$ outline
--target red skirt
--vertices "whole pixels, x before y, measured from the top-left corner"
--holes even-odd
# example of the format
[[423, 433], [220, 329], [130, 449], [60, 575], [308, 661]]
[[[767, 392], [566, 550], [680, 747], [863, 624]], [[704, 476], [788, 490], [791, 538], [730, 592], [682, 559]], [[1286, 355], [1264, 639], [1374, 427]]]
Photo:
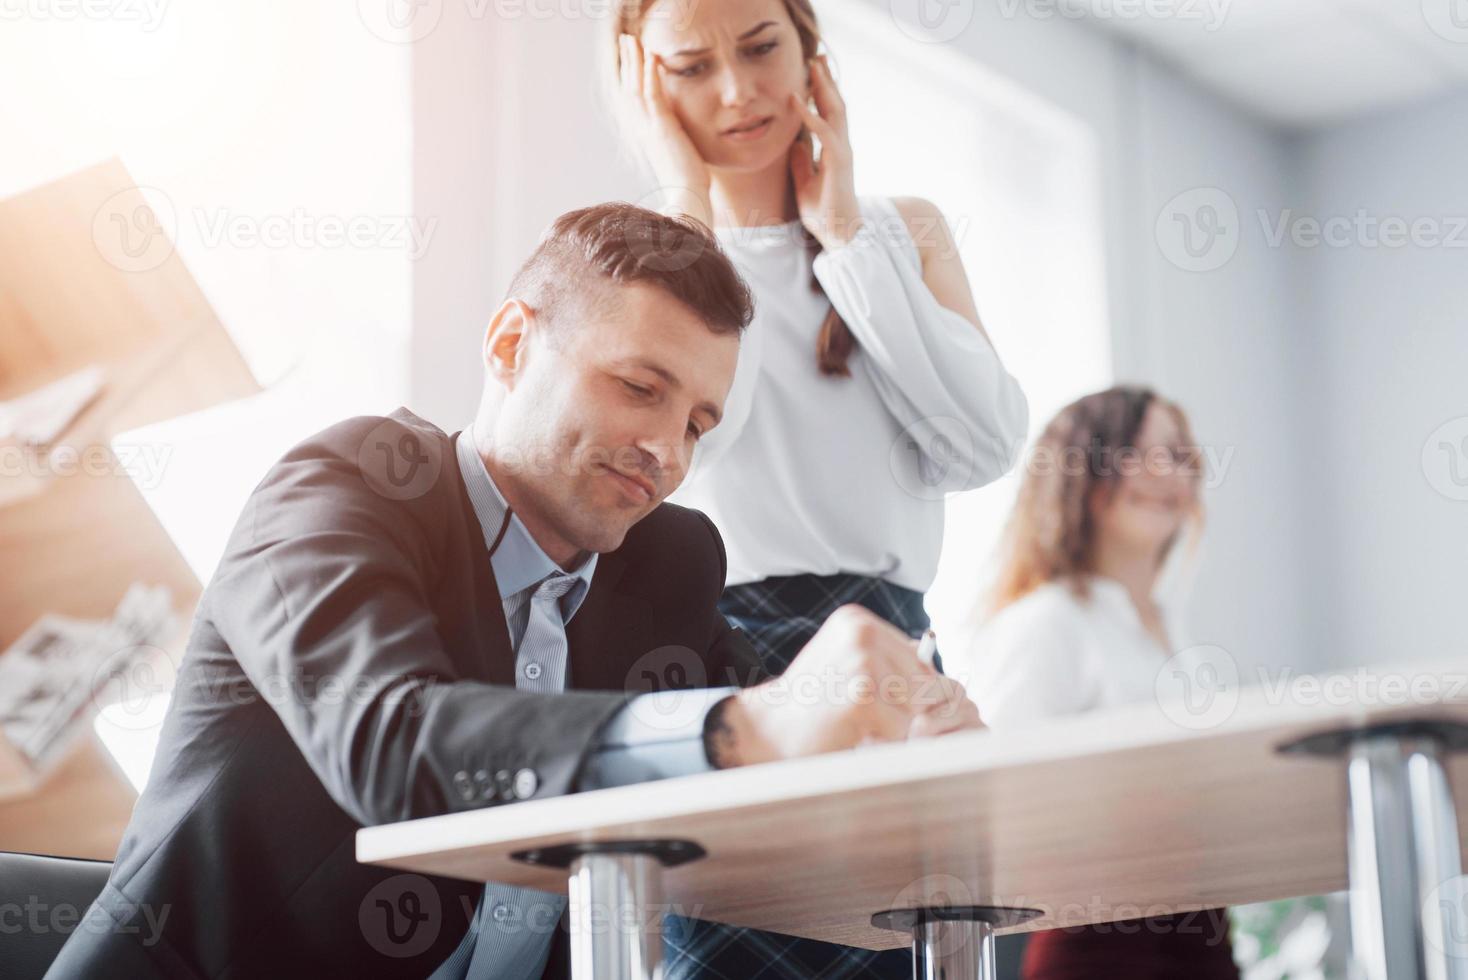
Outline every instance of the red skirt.
[[1082, 926], [1033, 933], [1023, 952], [1022, 980], [1099, 980], [1103, 978], [1124, 978], [1128, 980], [1238, 980], [1239, 972], [1233, 961], [1228, 918], [1224, 908], [1159, 917]]

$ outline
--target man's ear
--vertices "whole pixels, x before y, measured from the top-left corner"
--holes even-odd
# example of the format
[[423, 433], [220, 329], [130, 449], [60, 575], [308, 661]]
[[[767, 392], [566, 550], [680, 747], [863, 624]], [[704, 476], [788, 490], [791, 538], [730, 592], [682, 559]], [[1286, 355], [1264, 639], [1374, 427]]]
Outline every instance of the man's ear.
[[508, 298], [493, 316], [485, 336], [483, 357], [486, 370], [507, 389], [511, 389], [523, 370], [529, 335], [533, 327], [535, 312], [520, 299]]

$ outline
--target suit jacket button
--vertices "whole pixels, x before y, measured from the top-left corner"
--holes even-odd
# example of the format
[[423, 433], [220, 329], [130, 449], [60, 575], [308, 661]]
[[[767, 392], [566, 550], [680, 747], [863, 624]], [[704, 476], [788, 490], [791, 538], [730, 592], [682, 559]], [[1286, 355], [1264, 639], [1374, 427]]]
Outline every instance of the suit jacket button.
[[474, 797], [474, 787], [466, 771], [459, 771], [454, 774], [453, 779], [453, 783], [458, 793], [466, 801], [471, 801]]
[[538, 787], [538, 777], [534, 769], [522, 768], [515, 774], [514, 792], [517, 799], [527, 799], [535, 793]]
[[481, 800], [487, 801], [493, 799], [495, 795], [495, 787], [487, 770], [481, 769], [475, 772], [473, 780]]
[[495, 780], [497, 785], [499, 798], [508, 801], [514, 799], [514, 783], [510, 771], [501, 769], [495, 773]]

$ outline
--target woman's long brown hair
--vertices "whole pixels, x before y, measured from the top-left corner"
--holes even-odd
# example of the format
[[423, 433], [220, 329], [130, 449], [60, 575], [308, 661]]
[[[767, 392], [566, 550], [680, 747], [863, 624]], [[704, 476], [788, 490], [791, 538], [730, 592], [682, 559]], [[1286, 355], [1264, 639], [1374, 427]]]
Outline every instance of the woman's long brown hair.
[[[816, 356], [818, 369], [824, 376], [850, 377], [849, 359], [858, 346], [856, 339], [832, 305], [822, 322], [816, 341]], [[616, 0], [611, 18], [612, 32], [606, 43], [610, 45], [610, 85], [619, 85], [620, 53], [618, 38], [624, 33], [639, 37], [647, 13], [657, 0]], [[807, 63], [816, 56], [821, 44], [821, 35], [815, 12], [809, 0], [784, 0], [785, 7], [800, 40], [803, 60]], [[821, 244], [801, 222], [797, 224], [812, 265], [822, 250]], [[814, 293], [825, 295], [821, 285], [812, 271], [810, 287]], [[803, 128], [799, 139], [808, 141], [811, 135]]]
[[[987, 611], [994, 613], [1048, 582], [1064, 581], [1078, 597], [1088, 596], [1087, 576], [1095, 569], [1095, 526], [1090, 503], [1095, 494], [1114, 485], [1119, 475], [1114, 461], [1135, 449], [1135, 441], [1149, 406], [1155, 402], [1173, 413], [1185, 448], [1194, 446], [1188, 421], [1181, 408], [1143, 386], [1118, 386], [1077, 399], [1059, 412], [1041, 434], [1029, 458], [1017, 500], [1001, 542], [1001, 563]], [[1168, 554], [1179, 535], [1175, 534], [1160, 548], [1159, 562]], [[1201, 508], [1196, 501], [1191, 518], [1195, 524], [1201, 523]]]

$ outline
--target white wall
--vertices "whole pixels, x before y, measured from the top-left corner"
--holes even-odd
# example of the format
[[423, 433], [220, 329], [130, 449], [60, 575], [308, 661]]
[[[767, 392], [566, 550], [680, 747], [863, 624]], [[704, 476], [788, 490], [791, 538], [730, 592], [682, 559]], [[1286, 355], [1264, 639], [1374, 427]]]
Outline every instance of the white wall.
[[446, 4], [439, 28], [412, 45], [413, 176], [412, 195], [415, 210], [439, 220], [434, 246], [413, 265], [409, 408], [452, 433], [467, 421], [477, 398], [479, 375], [476, 340], [498, 294], [494, 276], [509, 259], [497, 249], [506, 224], [507, 189], [514, 178], [514, 152], [493, 137], [496, 132], [514, 132], [513, 114], [519, 93], [505, 87], [514, 79], [501, 60], [514, 50], [492, 21], [471, 19], [459, 4]]
[[[1368, 230], [1350, 233], [1342, 246], [1298, 247], [1305, 293], [1299, 330], [1309, 355], [1300, 380], [1319, 393], [1305, 454], [1309, 462], [1309, 570], [1316, 589], [1312, 604], [1321, 657], [1335, 663], [1350, 664], [1460, 657], [1465, 653], [1461, 612], [1468, 575], [1468, 387], [1468, 173], [1468, 92], [1366, 119], [1300, 141], [1295, 150], [1302, 188], [1298, 212], [1322, 220], [1339, 217]], [[1362, 210], [1370, 220], [1426, 220], [1415, 243], [1392, 248], [1373, 244], [1380, 232], [1355, 219]], [[1458, 468], [1455, 475], [1442, 441], [1452, 442]]]
[[[472, 418], [482, 384], [480, 345], [490, 316], [500, 303], [512, 275], [533, 249], [544, 227], [565, 211], [608, 200], [633, 199], [642, 191], [633, 166], [616, 159], [613, 131], [594, 97], [595, 43], [606, 23], [592, 18], [476, 16], [476, 5], [448, 3], [438, 29], [413, 46], [414, 209], [441, 219], [434, 249], [415, 264], [411, 405], [419, 414], [452, 432]], [[596, 9], [596, 4], [562, 6]]]
[[1222, 237], [1195, 268], [1178, 249], [1177, 225], [1158, 230], [1158, 216], [1194, 221], [1200, 202], [1222, 190], [1241, 212], [1279, 208], [1289, 190], [1288, 156], [1278, 136], [1151, 62], [1138, 57], [1134, 79], [1135, 134], [1140, 156], [1125, 221], [1136, 245], [1130, 257], [1138, 304], [1128, 319], [1114, 322], [1119, 364], [1130, 351], [1132, 368], [1118, 370], [1118, 380], [1148, 381], [1188, 410], [1195, 437], [1211, 455], [1205, 497], [1207, 527], [1193, 592], [1188, 642], [1217, 644], [1231, 653], [1248, 676], [1259, 666], [1288, 664], [1310, 669], [1322, 664], [1310, 640], [1301, 531], [1303, 469], [1297, 456], [1305, 403], [1312, 395], [1298, 384], [1292, 257], [1287, 249], [1272, 248], [1256, 224], [1234, 221], [1236, 247], [1225, 263], [1231, 240]]

